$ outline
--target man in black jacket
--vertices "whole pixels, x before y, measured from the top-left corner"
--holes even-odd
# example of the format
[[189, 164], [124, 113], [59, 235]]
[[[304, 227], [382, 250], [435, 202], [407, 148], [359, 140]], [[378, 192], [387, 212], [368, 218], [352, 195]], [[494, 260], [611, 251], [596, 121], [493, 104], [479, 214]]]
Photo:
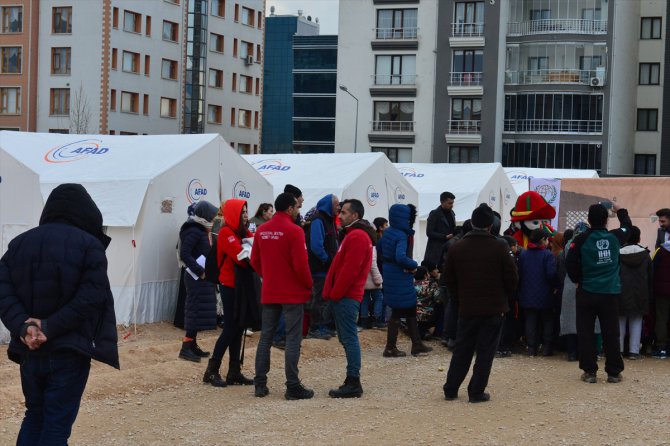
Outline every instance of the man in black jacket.
[[47, 200], [38, 226], [18, 236], [10, 242], [8, 249], [0, 261], [0, 318], [12, 334], [7, 356], [20, 365], [22, 387], [25, 398], [26, 412], [17, 440], [17, 445], [54, 444], [67, 444], [89, 374], [91, 357], [119, 369], [116, 325], [113, 299], [107, 274], [107, 262], [105, 250], [111, 239], [103, 233], [101, 213], [86, 190], [80, 184], [63, 184], [54, 189]]
[[443, 247], [445, 243], [454, 237], [456, 223], [453, 208], [455, 197], [451, 192], [444, 192], [440, 194], [440, 206], [430, 212], [427, 221], [426, 234], [428, 238], [424, 257], [424, 261], [429, 263], [438, 265], [440, 264]]

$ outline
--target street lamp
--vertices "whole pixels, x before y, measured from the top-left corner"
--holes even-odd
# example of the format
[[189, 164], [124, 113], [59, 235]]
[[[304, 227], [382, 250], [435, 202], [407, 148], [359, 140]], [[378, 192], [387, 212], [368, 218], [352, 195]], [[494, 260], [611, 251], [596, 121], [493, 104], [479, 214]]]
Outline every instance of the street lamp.
[[359, 102], [358, 98], [351, 93], [345, 85], [340, 84], [339, 89], [345, 92], [351, 96], [356, 102], [355, 128], [355, 136], [354, 149], [354, 153], [357, 153], [357, 133], [358, 119], [358, 108]]

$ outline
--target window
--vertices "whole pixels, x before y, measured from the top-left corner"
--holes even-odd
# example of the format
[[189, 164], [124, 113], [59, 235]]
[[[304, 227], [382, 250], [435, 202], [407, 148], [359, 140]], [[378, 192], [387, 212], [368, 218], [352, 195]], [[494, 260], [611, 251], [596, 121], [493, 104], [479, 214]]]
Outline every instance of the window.
[[234, 13], [234, 20], [235, 22], [239, 22], [239, 4], [235, 4]]
[[252, 153], [251, 148], [251, 144], [245, 143], [238, 143], [237, 146], [237, 153], [242, 154], [250, 154]]
[[232, 78], [232, 91], [237, 91], [237, 74], [235, 73], [233, 73]]
[[18, 87], [0, 87], [0, 114], [19, 114], [21, 111], [21, 89]]
[[656, 155], [652, 154], [635, 154], [634, 161], [634, 174], [641, 175], [656, 175]]
[[602, 143], [565, 143], [544, 141], [536, 142], [503, 142], [502, 153], [502, 163], [504, 167], [527, 167], [581, 169], [601, 169]]
[[166, 59], [162, 59], [161, 74], [162, 79], [177, 80], [177, 75], [178, 65], [177, 61]]
[[209, 71], [209, 79], [208, 84], [210, 87], [219, 88], [223, 88], [223, 71], [221, 70], [214, 69], [210, 68]]
[[239, 39], [235, 38], [233, 44], [233, 57], [237, 57], [238, 55], [238, 40]]
[[221, 106], [213, 105], [208, 105], [208, 113], [207, 118], [209, 123], [220, 124], [222, 123], [222, 108]]
[[144, 116], [149, 115], [149, 96], [148, 94], [144, 94], [143, 97], [143, 114], [146, 115]]
[[126, 51], [123, 51], [122, 56], [122, 70], [125, 72], [139, 73], [140, 67], [140, 54]]
[[121, 112], [130, 113], [139, 113], [139, 94], [134, 92], [129, 92], [121, 91]]
[[224, 51], [224, 36], [222, 35], [217, 34], [213, 33], [210, 33], [209, 46], [210, 50], [213, 51], [221, 53], [225, 52]]
[[256, 111], [254, 113], [254, 129], [258, 129], [259, 127], [259, 113], [260, 112]]
[[657, 131], [658, 109], [637, 109], [637, 131]]
[[69, 115], [70, 107], [70, 88], [52, 88], [50, 91], [50, 115]]
[[506, 95], [505, 100], [504, 123], [503, 132], [540, 132], [563, 133], [602, 133], [603, 121], [603, 94], [545, 94], [539, 93], [537, 94], [528, 94]]
[[456, 50], [453, 53], [452, 68], [452, 72], [463, 73], [483, 72], [483, 51], [479, 50]]
[[48, 133], [57, 134], [69, 134], [69, 129], [56, 129], [50, 128], [48, 131]]
[[233, 108], [231, 108], [231, 117], [230, 115], [231, 121], [231, 127], [235, 127], [236, 117], [236, 110], [233, 106]]
[[57, 34], [72, 34], [72, 7], [54, 7], [52, 10], [52, 33]]
[[242, 75], [240, 75], [240, 79], [239, 92], [252, 94], [253, 92], [253, 77]]
[[151, 23], [152, 21], [151, 16], [146, 15], [146, 23], [145, 30], [146, 36], [151, 36]]
[[111, 89], [110, 92], [110, 111], [116, 111], [117, 92], [116, 89]]
[[0, 8], [2, 16], [2, 28], [1, 26], [2, 33], [22, 33], [22, 22], [23, 10], [22, 6], [7, 6]]
[[255, 26], [254, 19], [255, 18], [254, 11], [253, 9], [242, 7], [241, 14], [241, 23], [242, 23], [249, 26]]
[[381, 9], [377, 11], [377, 22], [376, 39], [417, 39], [417, 9]]
[[262, 45], [258, 44], [256, 46], [256, 63], [261, 63], [261, 46]]
[[413, 122], [414, 102], [374, 101], [374, 117], [373, 130], [378, 131], [413, 131]]
[[215, 16], [221, 17], [225, 17], [225, 0], [211, 0], [211, 14]]
[[128, 32], [139, 33], [141, 32], [141, 14], [126, 10], [124, 12], [124, 23], [123, 27], [124, 31]]
[[255, 94], [258, 96], [260, 93], [260, 79], [258, 78], [256, 78], [255, 83]]
[[6, 74], [8, 73], [12, 73], [16, 74], [21, 73], [22, 51], [22, 47], [0, 47], [1, 62], [0, 73]]
[[251, 128], [251, 123], [252, 115], [251, 111], [242, 109], [240, 109], [238, 115], [238, 119], [237, 123], [238, 127], [245, 128]]
[[263, 18], [263, 14], [262, 11], [258, 11], [257, 14], [257, 25], [258, 29], [262, 29]]
[[113, 28], [118, 29], [119, 9], [118, 7], [114, 7], [113, 9], [112, 20], [112, 26]]
[[481, 120], [481, 99], [467, 99], [456, 98], [452, 99], [451, 118], [452, 120], [463, 121], [471, 121], [469, 120], [477, 121]]
[[254, 47], [253, 43], [248, 42], [244, 41], [240, 41], [241, 44], [240, 49], [240, 53], [239, 57], [243, 59], [245, 59], [249, 56], [253, 56], [254, 48]]
[[646, 40], [647, 39], [661, 39], [662, 27], [662, 17], [643, 17], [641, 20], [641, 26], [640, 39]]
[[66, 75], [71, 74], [71, 47], [57, 47], [51, 49], [51, 74]]
[[639, 63], [639, 85], [659, 85], [660, 79], [660, 63]]
[[150, 59], [150, 55], [145, 55], [145, 59], [144, 72], [145, 76], [150, 76], [150, 64], [151, 66]]
[[162, 97], [160, 104], [160, 116], [170, 118], [176, 118], [176, 99], [170, 98], [166, 98]]
[[173, 22], [163, 21], [163, 31], [162, 36], [163, 40], [175, 42], [179, 41], [178, 40], [178, 24]]
[[410, 148], [379, 147], [372, 147], [371, 150], [373, 152], [377, 152], [384, 153], [391, 162], [396, 163], [408, 163], [412, 162], [412, 149]]
[[375, 85], [398, 85], [402, 84], [411, 85], [415, 85], [416, 71], [416, 55], [385, 55], [385, 56], [376, 56]]
[[484, 20], [484, 2], [456, 2], [454, 9], [454, 14], [453, 35], [462, 37], [475, 36], [480, 36], [483, 34]]
[[475, 146], [449, 146], [449, 163], [477, 163], [479, 160], [479, 147]]
[[111, 67], [114, 71], [115, 70], [117, 69], [117, 65], [118, 49], [116, 48], [112, 48], [111, 63]]

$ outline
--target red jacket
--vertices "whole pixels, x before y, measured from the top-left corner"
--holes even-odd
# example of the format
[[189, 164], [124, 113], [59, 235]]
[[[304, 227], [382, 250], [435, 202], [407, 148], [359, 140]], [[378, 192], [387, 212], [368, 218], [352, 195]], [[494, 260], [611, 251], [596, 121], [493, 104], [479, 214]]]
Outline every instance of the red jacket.
[[277, 212], [272, 219], [258, 228], [255, 234], [251, 260], [251, 265], [263, 279], [261, 297], [261, 304], [305, 304], [310, 298], [313, 283], [308, 264], [308, 258], [304, 232], [286, 212]]
[[346, 297], [354, 299], [360, 302], [364, 293], [365, 283], [371, 267], [372, 257], [372, 242], [370, 237], [364, 230], [351, 226], [346, 229], [346, 234], [330, 267], [324, 284], [323, 299], [336, 301]]
[[[249, 267], [249, 263], [246, 260], [238, 261], [237, 256], [242, 249], [239, 231], [240, 216], [243, 208], [247, 203], [245, 200], [235, 199], [230, 199], [225, 202], [223, 209], [223, 214], [225, 225], [220, 230], [217, 239], [217, 251], [218, 263], [221, 267], [219, 277], [219, 281], [222, 285], [233, 288], [235, 287], [235, 282], [234, 265], [236, 264], [242, 267]], [[246, 229], [246, 233], [245, 238], [253, 235]], [[224, 255], [226, 256], [223, 264], [221, 263]]]

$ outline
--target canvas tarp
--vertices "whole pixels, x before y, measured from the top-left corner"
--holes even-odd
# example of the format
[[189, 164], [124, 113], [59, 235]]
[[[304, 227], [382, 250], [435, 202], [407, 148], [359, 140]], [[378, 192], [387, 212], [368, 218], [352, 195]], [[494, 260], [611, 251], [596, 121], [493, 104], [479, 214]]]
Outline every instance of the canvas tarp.
[[529, 190], [529, 182], [531, 178], [563, 179], [564, 178], [598, 178], [599, 176], [595, 170], [579, 169], [559, 169], [537, 168], [511, 167], [505, 167], [504, 170], [511, 183], [514, 187], [517, 196]]

